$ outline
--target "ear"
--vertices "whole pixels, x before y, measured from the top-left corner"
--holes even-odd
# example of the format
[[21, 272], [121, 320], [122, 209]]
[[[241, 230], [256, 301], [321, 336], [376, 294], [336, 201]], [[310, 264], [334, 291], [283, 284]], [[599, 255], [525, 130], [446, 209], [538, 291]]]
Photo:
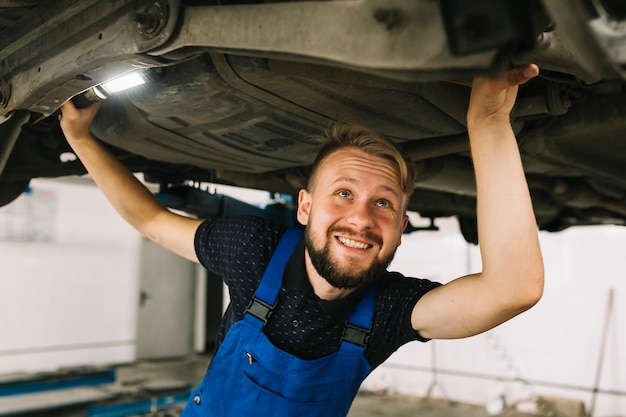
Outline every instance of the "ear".
[[398, 239], [397, 247], [398, 247], [402, 244], [401, 239], [403, 233], [407, 227], [409, 222], [409, 218], [408, 215], [405, 214], [402, 221], [401, 233], [399, 238]]
[[302, 225], [307, 225], [309, 217], [311, 205], [311, 195], [306, 189], [300, 189], [298, 196], [297, 219]]

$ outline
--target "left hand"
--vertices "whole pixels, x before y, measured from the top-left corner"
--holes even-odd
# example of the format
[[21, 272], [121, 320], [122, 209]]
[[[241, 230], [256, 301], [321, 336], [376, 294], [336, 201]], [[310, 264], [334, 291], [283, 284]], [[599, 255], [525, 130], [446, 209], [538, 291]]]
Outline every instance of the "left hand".
[[509, 70], [497, 77], [476, 77], [473, 82], [469, 108], [467, 115], [468, 127], [477, 123], [484, 122], [499, 122], [505, 119], [507, 123], [517, 95], [518, 86], [539, 75], [539, 68], [534, 64], [526, 64]]

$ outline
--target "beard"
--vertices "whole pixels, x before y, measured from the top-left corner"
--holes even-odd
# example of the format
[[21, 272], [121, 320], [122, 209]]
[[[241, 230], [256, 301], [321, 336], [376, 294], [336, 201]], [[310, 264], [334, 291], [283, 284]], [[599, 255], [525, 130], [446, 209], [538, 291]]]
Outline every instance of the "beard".
[[[375, 258], [369, 266], [364, 268], [359, 262], [353, 261], [349, 262], [346, 266], [342, 267], [333, 258], [330, 252], [331, 242], [335, 233], [342, 232], [349, 234], [350, 230], [346, 228], [338, 227], [330, 228], [327, 233], [324, 246], [319, 249], [314, 246], [315, 236], [310, 227], [306, 227], [304, 236], [306, 248], [312, 263], [318, 274], [324, 278], [329, 284], [336, 288], [351, 289], [367, 287], [384, 273], [394, 257], [395, 251], [386, 257], [381, 259]], [[378, 243], [382, 243], [380, 237], [367, 235], [367, 238]]]

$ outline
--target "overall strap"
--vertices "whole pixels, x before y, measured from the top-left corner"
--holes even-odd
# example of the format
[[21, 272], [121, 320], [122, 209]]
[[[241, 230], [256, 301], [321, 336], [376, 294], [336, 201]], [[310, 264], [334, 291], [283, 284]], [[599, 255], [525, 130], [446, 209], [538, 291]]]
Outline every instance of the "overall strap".
[[302, 236], [303, 230], [297, 227], [289, 227], [283, 234], [273, 254], [257, 289], [254, 298], [246, 310], [243, 318], [245, 318], [251, 315], [261, 321], [254, 320], [257, 324], [264, 325], [271, 314], [276, 302], [277, 297], [281, 287], [283, 274], [286, 264], [294, 249]]
[[356, 308], [351, 314], [344, 328], [341, 345], [341, 350], [346, 350], [363, 351], [369, 338], [374, 310], [374, 305], [377, 292], [380, 283], [380, 279], [370, 285], [366, 293]]

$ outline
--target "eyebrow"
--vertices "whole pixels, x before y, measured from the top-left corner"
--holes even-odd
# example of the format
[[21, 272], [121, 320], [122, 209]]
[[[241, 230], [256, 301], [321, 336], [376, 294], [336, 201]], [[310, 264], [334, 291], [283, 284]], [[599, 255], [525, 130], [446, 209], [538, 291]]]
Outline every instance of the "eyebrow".
[[[347, 182], [353, 184], [358, 185], [359, 182], [355, 179], [350, 177], [342, 176], [341, 176], [332, 181], [331, 184], [332, 185], [339, 182]], [[394, 195], [396, 198], [401, 199], [402, 195], [400, 194], [395, 190], [393, 188], [386, 185], [381, 185], [379, 188]]]

